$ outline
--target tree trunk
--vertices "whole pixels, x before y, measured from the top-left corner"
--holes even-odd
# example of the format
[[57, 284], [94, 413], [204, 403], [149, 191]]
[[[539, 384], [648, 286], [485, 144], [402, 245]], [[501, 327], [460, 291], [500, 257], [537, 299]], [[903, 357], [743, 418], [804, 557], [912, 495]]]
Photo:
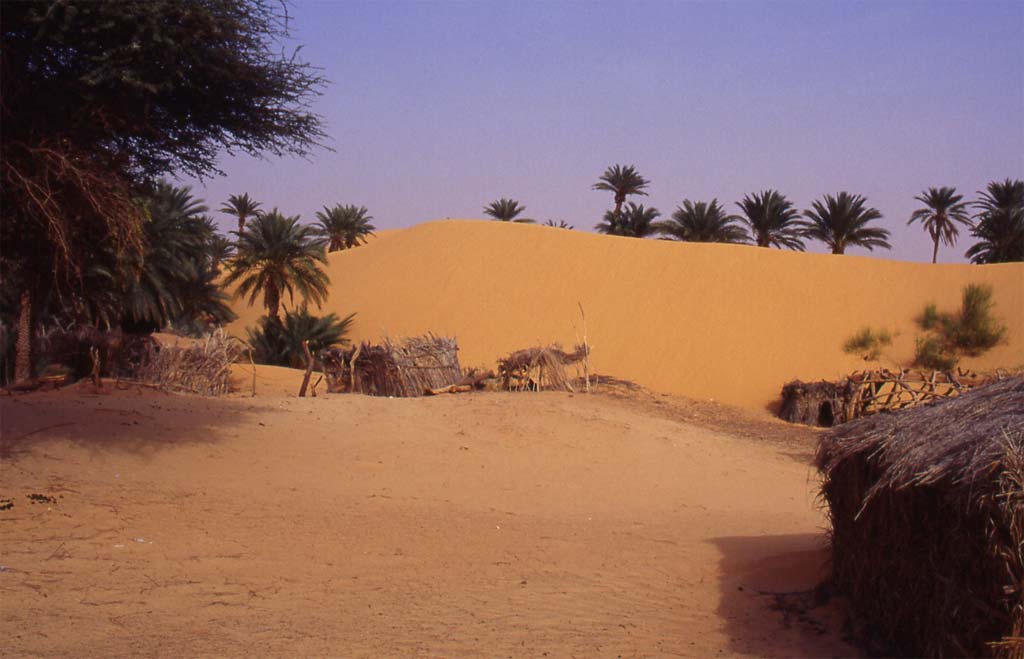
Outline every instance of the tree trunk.
[[20, 295], [20, 306], [16, 347], [15, 370], [15, 383], [30, 379], [32, 375], [31, 363], [32, 323], [31, 292], [26, 288]]
[[280, 299], [280, 293], [275, 289], [269, 288], [266, 293], [266, 304], [269, 316], [280, 321], [279, 313]]
[[832, 253], [838, 255], [843, 255], [845, 251], [845, 245], [841, 243], [833, 244]]
[[240, 238], [243, 233], [246, 219], [244, 215], [240, 215], [238, 221], [238, 232]]
[[935, 234], [934, 238], [934, 242], [933, 255], [932, 264], [937, 264], [937, 254], [939, 246], [939, 236]]

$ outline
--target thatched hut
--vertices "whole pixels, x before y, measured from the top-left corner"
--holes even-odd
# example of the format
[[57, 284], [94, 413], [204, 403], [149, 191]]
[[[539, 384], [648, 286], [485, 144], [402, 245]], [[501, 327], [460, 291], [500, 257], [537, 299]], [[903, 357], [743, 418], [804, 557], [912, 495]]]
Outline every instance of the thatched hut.
[[901, 412], [874, 415], [841, 426], [822, 438], [815, 461], [823, 476], [822, 494], [830, 515], [834, 588], [848, 599], [854, 630], [878, 653], [914, 656], [979, 656], [1024, 657], [1024, 377], [1015, 377], [984, 386], [954, 398]]
[[789, 422], [828, 427], [841, 424], [849, 421], [848, 414], [849, 406], [855, 387], [849, 380], [837, 382], [804, 382], [796, 380], [784, 385], [782, 392], [782, 404], [779, 414], [781, 418]]
[[346, 350], [336, 349], [322, 351], [320, 355], [329, 393], [359, 393], [378, 396], [412, 397], [459, 383], [464, 378], [458, 360], [458, 347], [456, 339], [429, 334], [397, 341], [386, 339], [380, 344], [364, 343]]

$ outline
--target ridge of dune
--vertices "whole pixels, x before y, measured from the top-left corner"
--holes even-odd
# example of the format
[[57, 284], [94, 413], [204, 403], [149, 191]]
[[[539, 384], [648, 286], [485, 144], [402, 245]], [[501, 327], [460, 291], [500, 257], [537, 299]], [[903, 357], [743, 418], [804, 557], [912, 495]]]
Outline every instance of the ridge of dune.
[[[540, 226], [488, 221], [440, 220], [391, 231], [359, 248], [329, 254], [330, 297], [322, 309], [340, 314], [357, 313], [351, 337], [356, 341], [432, 332], [457, 336], [463, 366], [488, 366], [512, 350], [541, 343], [573, 344], [582, 331], [578, 303], [586, 310], [589, 340], [593, 347], [591, 371], [631, 380], [655, 390], [757, 409], [773, 406], [785, 381], [830, 379], [867, 366], [909, 364], [913, 355], [917, 316], [928, 302], [950, 311], [959, 307], [963, 287], [974, 282], [993, 286], [996, 315], [1008, 328], [1006, 341], [979, 358], [962, 361], [967, 368], [986, 369], [1024, 365], [1024, 264], [974, 265], [931, 265], [852, 255], [810, 254], [740, 245], [687, 243], [616, 237]], [[895, 340], [876, 363], [843, 353], [842, 344], [865, 326], [892, 331]], [[240, 317], [229, 329], [239, 335], [259, 317], [262, 309], [235, 302]]]

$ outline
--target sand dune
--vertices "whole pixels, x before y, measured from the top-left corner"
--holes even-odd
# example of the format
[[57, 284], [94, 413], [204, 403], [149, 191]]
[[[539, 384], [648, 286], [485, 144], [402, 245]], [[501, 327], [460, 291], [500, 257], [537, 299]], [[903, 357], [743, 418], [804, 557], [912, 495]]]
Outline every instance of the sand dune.
[[[1024, 263], [988, 266], [917, 264], [864, 257], [803, 254], [745, 246], [690, 244], [612, 237], [546, 227], [484, 221], [445, 220], [387, 233], [363, 247], [330, 255], [331, 296], [325, 308], [342, 314], [358, 312], [353, 338], [368, 339], [433, 331], [458, 336], [463, 366], [488, 365], [511, 350], [541, 342], [573, 343], [581, 326], [577, 303], [585, 307], [595, 370], [663, 391], [763, 410], [776, 401], [782, 384], [791, 379], [833, 378], [865, 366], [865, 361], [842, 352], [843, 342], [862, 327], [885, 328], [897, 335], [877, 365], [909, 364], [918, 332], [913, 320], [929, 301], [949, 311], [958, 308], [962, 287], [971, 282], [994, 286], [997, 316], [1009, 327], [1009, 342], [964, 365], [982, 369], [1024, 365]], [[231, 328], [239, 333], [261, 313], [236, 303], [241, 318]]]

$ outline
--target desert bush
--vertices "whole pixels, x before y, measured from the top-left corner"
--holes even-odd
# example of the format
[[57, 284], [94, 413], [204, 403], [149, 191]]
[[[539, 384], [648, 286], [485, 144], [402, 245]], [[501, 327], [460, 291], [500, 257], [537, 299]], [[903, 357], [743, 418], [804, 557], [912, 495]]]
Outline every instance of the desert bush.
[[936, 304], [932, 303], [928, 303], [917, 320], [922, 329], [929, 330], [935, 329], [939, 324], [939, 315]]
[[958, 360], [955, 354], [950, 352], [945, 344], [938, 337], [918, 337], [916, 341], [914, 365], [924, 368], [943, 371], [950, 370], [957, 365]]
[[992, 314], [995, 304], [992, 298], [992, 288], [985, 285], [971, 284], [964, 287], [960, 311], [953, 313], [940, 313], [934, 304], [927, 304], [918, 319], [918, 325], [929, 334], [916, 340], [915, 365], [927, 368], [946, 370], [953, 368], [962, 356], [977, 357], [1000, 343], [1005, 336], [1006, 328]]
[[880, 356], [882, 348], [891, 345], [892, 335], [886, 329], [873, 330], [869, 327], [864, 327], [846, 341], [843, 346], [844, 353], [853, 354], [860, 354], [865, 361], [875, 360]]

